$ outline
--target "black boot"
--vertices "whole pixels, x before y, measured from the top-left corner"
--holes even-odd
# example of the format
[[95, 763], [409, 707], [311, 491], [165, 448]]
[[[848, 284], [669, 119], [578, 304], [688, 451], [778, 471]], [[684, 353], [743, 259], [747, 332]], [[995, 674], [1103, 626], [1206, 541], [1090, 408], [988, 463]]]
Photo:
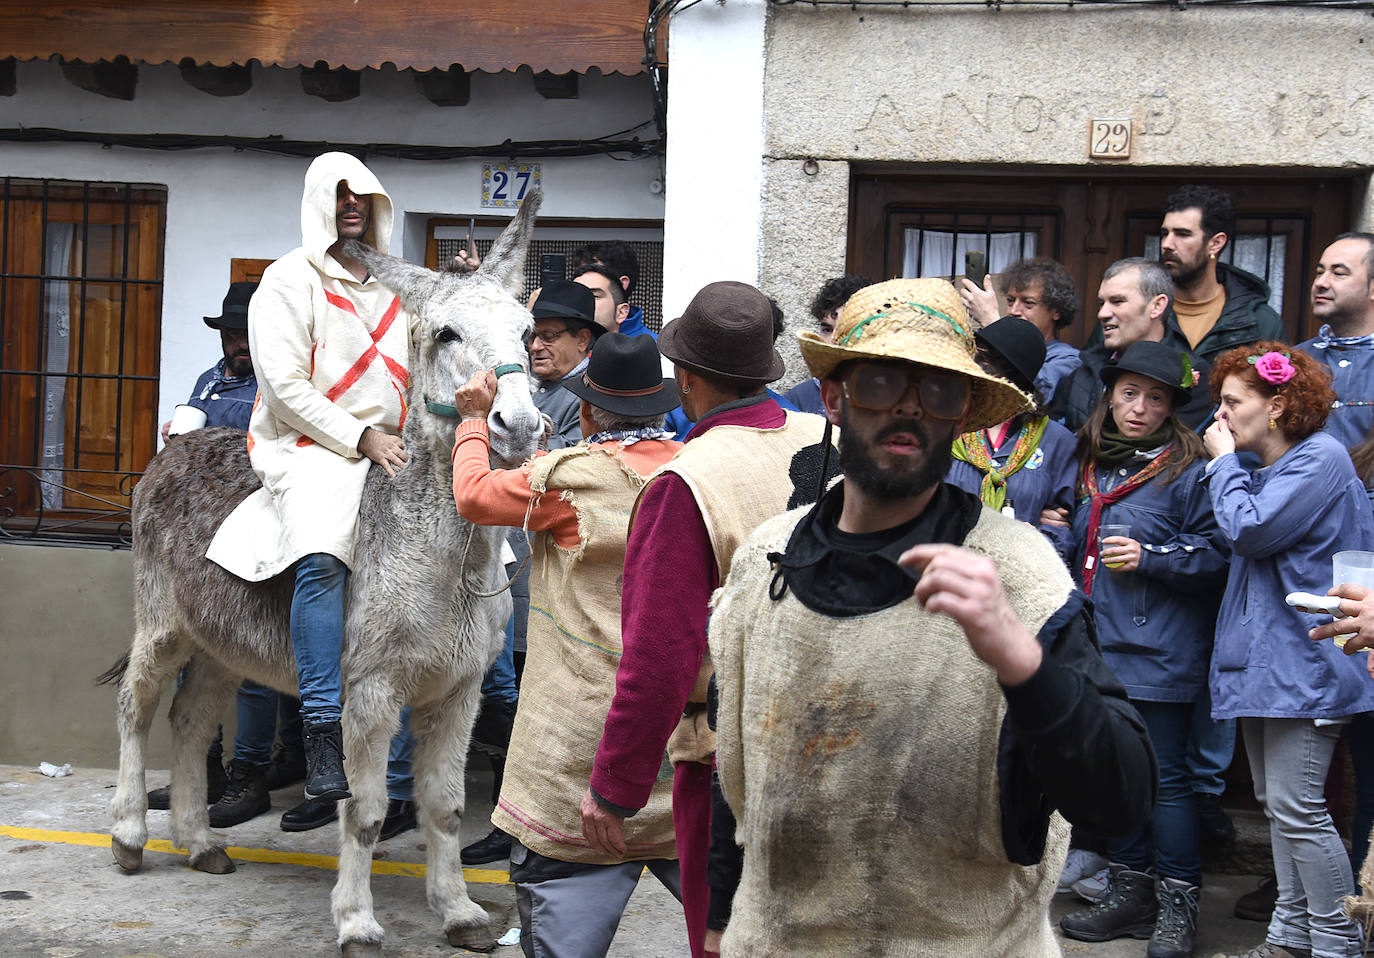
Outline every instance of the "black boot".
[[475, 724], [472, 735], [472, 746], [487, 755], [504, 759], [506, 755], [511, 737], [516, 710], [515, 704], [489, 699], [485, 699]]
[[1079, 941], [1100, 942], [1127, 936], [1141, 940], [1151, 938], [1154, 932], [1158, 910], [1153, 877], [1146, 873], [1130, 870], [1120, 864], [1110, 864], [1107, 888], [1102, 898], [1090, 908], [1070, 914], [1061, 919], [1060, 927], [1066, 937]]
[[213, 828], [226, 828], [243, 823], [270, 809], [271, 801], [266, 785], [267, 765], [256, 766], [234, 758], [228, 767], [228, 785], [220, 800], [209, 808], [209, 823]]
[[389, 799], [386, 815], [379, 833], [378, 841], [384, 841], [417, 827], [416, 806], [413, 801], [407, 800]]
[[266, 779], [267, 789], [271, 791], [302, 781], [306, 774], [306, 767], [304, 747], [295, 747], [279, 746], [273, 752]]
[[494, 828], [487, 836], [463, 848], [460, 854], [463, 865], [477, 865], [508, 859], [512, 846], [512, 837], [498, 828]]
[[337, 801], [326, 799], [307, 799], [283, 814], [280, 823], [281, 830], [289, 832], [298, 832], [317, 829], [338, 819]]
[[337, 721], [322, 723], [309, 723], [305, 725], [304, 732], [307, 771], [304, 793], [307, 798], [340, 800], [351, 797], [343, 766], [344, 759], [341, 724]]
[[1195, 793], [1201, 842], [1211, 845], [1228, 845], [1234, 843], [1237, 837], [1235, 825], [1221, 805], [1221, 796], [1210, 793]]
[[[207, 805], [212, 805], [219, 801], [227, 786], [227, 776], [220, 759], [212, 753], [206, 757], [207, 773]], [[163, 786], [147, 792], [148, 808], [158, 810], [170, 810], [170, 786]]]
[[1198, 886], [1178, 879], [1166, 878], [1159, 880], [1156, 886], [1156, 895], [1159, 907], [1159, 913], [1147, 950], [1147, 958], [1192, 958], [1195, 946], [1198, 911]]

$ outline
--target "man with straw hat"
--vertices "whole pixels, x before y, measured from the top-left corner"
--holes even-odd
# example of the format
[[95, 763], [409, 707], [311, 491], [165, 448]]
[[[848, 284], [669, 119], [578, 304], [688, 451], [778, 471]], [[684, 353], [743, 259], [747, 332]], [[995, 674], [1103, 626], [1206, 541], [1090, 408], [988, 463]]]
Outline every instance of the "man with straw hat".
[[827, 955], [848, 953], [1035, 958], [1061, 954], [1047, 915], [1074, 822], [1108, 833], [1127, 832], [1148, 820], [1155, 764], [1144, 726], [1096, 648], [1086, 603], [1050, 544], [1035, 529], [983, 506], [976, 497], [944, 483], [953, 436], [1007, 420], [1029, 407], [1028, 395], [978, 367], [970, 321], [952, 286], [938, 279], [901, 279], [870, 286], [848, 300], [829, 344], [813, 333], [800, 334], [802, 354], [820, 386], [828, 420], [838, 426], [842, 479], [813, 506], [768, 519], [739, 547], [710, 624], [710, 646], [718, 687], [718, 772], [743, 848], [743, 867], [722, 955]]
[[665, 747], [673, 764], [673, 815], [682, 880], [682, 899], [693, 956], [705, 954], [708, 921], [707, 859], [711, 822], [711, 778], [715, 737], [707, 723], [706, 702], [712, 667], [705, 648], [710, 596], [728, 574], [734, 550], [762, 520], [813, 499], [818, 488], [824, 420], [814, 415], [784, 411], [764, 388], [783, 374], [783, 363], [774, 346], [771, 302], [756, 288], [739, 282], [717, 282], [700, 289], [682, 316], [666, 326], [658, 339], [659, 350], [673, 363], [677, 390], [688, 418], [695, 421], [681, 451], [646, 484], [632, 515], [625, 560], [621, 612], [623, 650], [616, 678], [616, 690], [582, 803], [582, 830], [589, 844], [607, 854], [625, 855], [628, 819], [645, 806], [661, 771]]

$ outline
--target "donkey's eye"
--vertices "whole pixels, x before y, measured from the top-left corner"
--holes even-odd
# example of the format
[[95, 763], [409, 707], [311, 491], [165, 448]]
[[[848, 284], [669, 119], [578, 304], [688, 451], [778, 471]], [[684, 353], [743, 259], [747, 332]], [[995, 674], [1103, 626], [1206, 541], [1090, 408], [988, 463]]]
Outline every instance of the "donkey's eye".
[[443, 343], [459, 342], [461, 339], [457, 332], [450, 327], [445, 326], [440, 328], [434, 333], [434, 337], [438, 342]]

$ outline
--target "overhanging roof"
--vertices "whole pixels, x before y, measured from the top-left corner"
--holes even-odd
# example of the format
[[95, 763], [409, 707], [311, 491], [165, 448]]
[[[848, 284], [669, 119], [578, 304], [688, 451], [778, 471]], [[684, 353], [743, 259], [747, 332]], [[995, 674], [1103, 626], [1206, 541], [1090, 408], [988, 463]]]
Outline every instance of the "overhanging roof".
[[146, 63], [178, 62], [184, 58], [220, 66], [258, 61], [263, 64], [290, 68], [325, 61], [330, 67], [360, 69], [390, 63], [401, 69], [445, 69], [457, 63], [465, 69], [495, 72], [527, 65], [537, 71], [584, 72], [594, 67], [605, 73], [643, 73], [643, 32], [649, 4], [646, 0], [483, 0], [479, 4], [425, 0], [126, 0], [66, 0], [59, 4], [0, 4], [0, 56], [27, 60], [60, 55], [69, 60], [111, 60], [120, 55]]

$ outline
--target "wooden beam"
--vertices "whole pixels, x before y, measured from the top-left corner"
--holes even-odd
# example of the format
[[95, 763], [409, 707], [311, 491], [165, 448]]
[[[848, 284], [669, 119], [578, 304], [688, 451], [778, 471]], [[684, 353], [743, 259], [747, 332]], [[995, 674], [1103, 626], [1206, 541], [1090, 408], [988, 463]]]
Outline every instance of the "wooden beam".
[[179, 70], [183, 80], [196, 89], [214, 96], [224, 97], [239, 96], [249, 91], [252, 85], [251, 68], [246, 65], [232, 65], [221, 67], [208, 64], [198, 64], [191, 58], [182, 58], [179, 64]]
[[14, 96], [17, 91], [17, 68], [16, 61], [13, 57], [0, 60], [0, 96]]
[[535, 89], [541, 96], [547, 99], [577, 99], [579, 94], [578, 75], [575, 71], [558, 75], [546, 70], [534, 73], [533, 80]]
[[133, 100], [137, 83], [137, 68], [126, 56], [120, 55], [111, 60], [101, 60], [94, 62], [70, 61], [63, 60], [61, 66], [62, 73], [67, 80], [77, 87], [106, 97], [125, 100]]
[[455, 64], [446, 70], [415, 71], [414, 80], [417, 90], [434, 104], [440, 106], [466, 106], [470, 99], [470, 74], [459, 65]]
[[360, 94], [360, 71], [343, 68], [332, 69], [324, 61], [319, 61], [312, 67], [303, 67], [300, 76], [302, 89], [306, 94], [318, 97], [330, 102], [339, 102], [357, 98]]

